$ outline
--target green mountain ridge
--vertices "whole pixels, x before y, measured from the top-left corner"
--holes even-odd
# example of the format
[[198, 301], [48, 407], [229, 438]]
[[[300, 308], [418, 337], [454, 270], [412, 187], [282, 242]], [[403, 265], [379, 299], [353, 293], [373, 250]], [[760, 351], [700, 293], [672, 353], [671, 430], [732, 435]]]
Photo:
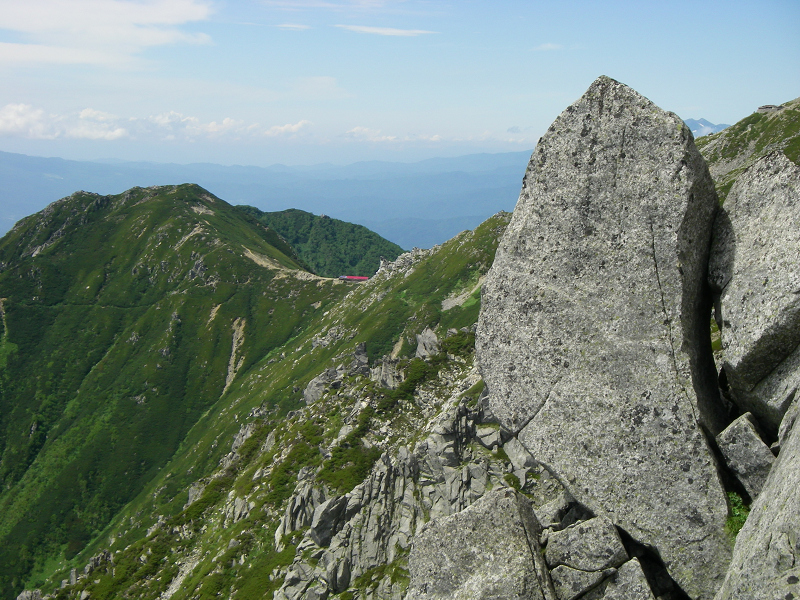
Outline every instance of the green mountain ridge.
[[290, 246], [297, 252], [316, 274], [326, 277], [337, 277], [343, 275], [372, 276], [380, 267], [380, 259], [394, 260], [404, 251], [401, 247], [385, 239], [363, 226], [331, 218], [323, 215], [317, 216], [301, 210], [293, 209], [276, 212], [263, 212], [253, 206], [237, 206], [242, 210], [282, 236]]
[[2, 587], [7, 597], [31, 568], [40, 570], [47, 557], [62, 553], [70, 559], [164, 466], [197, 420], [227, 391], [238, 373], [246, 372], [257, 358], [277, 348], [302, 331], [315, 311], [347, 292], [340, 282], [318, 278], [304, 270], [302, 261], [277, 249], [273, 244], [292, 250], [272, 231], [195, 185], [135, 189], [112, 198], [80, 192], [19, 223], [3, 240], [0, 253], [3, 318], [0, 429], [0, 523]]
[[716, 183], [719, 197], [723, 202], [738, 175], [757, 160], [771, 152], [780, 151], [796, 164], [800, 164], [800, 97], [780, 105], [780, 108], [756, 112], [718, 133], [705, 136], [696, 140], [696, 145], [708, 163], [710, 171]]

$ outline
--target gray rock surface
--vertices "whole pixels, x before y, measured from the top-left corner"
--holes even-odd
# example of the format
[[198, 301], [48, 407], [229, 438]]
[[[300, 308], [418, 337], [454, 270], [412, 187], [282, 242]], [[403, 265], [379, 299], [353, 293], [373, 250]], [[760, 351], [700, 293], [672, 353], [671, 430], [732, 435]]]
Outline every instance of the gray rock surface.
[[336, 369], [330, 368], [311, 380], [303, 391], [304, 399], [307, 405], [316, 403], [321, 398], [327, 387], [336, 379], [337, 375]]
[[800, 598], [800, 492], [800, 427], [795, 426], [774, 464], [760, 495], [752, 505], [750, 514], [737, 537], [731, 565], [723, 584], [715, 600], [788, 600]]
[[548, 566], [552, 569], [560, 565], [565, 565], [572, 568], [584, 571], [598, 571], [608, 568], [619, 566], [629, 559], [616, 528], [610, 520], [604, 517], [597, 517], [592, 519], [577, 523], [563, 530], [551, 533], [548, 540], [545, 557]]
[[538, 545], [539, 525], [527, 500], [512, 490], [504, 489], [489, 492], [480, 500], [460, 513], [428, 522], [414, 539], [409, 557], [410, 584], [406, 598], [410, 600], [457, 599], [520, 599], [546, 599], [543, 588], [548, 588], [550, 584], [539, 579], [548, 575], [542, 564], [537, 568], [536, 561], [543, 562]]
[[603, 76], [593, 83], [585, 95], [560, 115], [537, 145], [526, 172], [520, 197], [484, 285], [476, 345], [480, 367], [501, 425], [515, 432], [537, 461], [557, 476], [577, 500], [598, 515], [606, 515], [638, 541], [657, 549], [671, 574], [692, 598], [711, 598], [722, 581], [731, 549], [724, 532], [727, 510], [714, 459], [698, 422], [716, 435], [726, 424], [719, 400], [708, 332], [710, 303], [704, 292], [712, 223], [717, 206], [713, 183], [685, 125], [677, 115], [665, 112], [628, 87]]
[[426, 327], [421, 333], [416, 335], [417, 343], [417, 347], [415, 355], [418, 358], [425, 358], [438, 353], [440, 348], [439, 341], [435, 333], [431, 329]]
[[800, 401], [795, 397], [787, 410], [781, 422], [778, 433], [778, 439], [775, 444], [778, 451], [787, 441], [797, 419], [800, 414]]
[[526, 470], [535, 467], [537, 463], [534, 458], [530, 453], [517, 439], [512, 437], [502, 446], [512, 464], [515, 470]]
[[584, 571], [561, 565], [551, 571], [551, 575], [556, 594], [559, 600], [574, 600], [580, 597], [597, 586], [604, 580], [612, 576], [616, 573], [616, 569], [610, 569], [603, 571]]
[[370, 379], [376, 382], [380, 386], [389, 389], [396, 389], [404, 379], [404, 372], [398, 369], [399, 360], [387, 357], [383, 357], [381, 361], [377, 363], [375, 367], [370, 370]]
[[758, 496], [765, 482], [775, 458], [768, 446], [764, 443], [757, 430], [756, 424], [751, 413], [746, 413], [734, 421], [731, 425], [717, 436], [717, 444], [729, 468], [744, 487], [752, 500]]
[[[299, 598], [326, 585], [329, 594], [341, 593], [364, 574], [389, 564], [402, 573], [405, 569], [405, 559], [413, 537], [428, 518], [445, 517], [463, 510], [481, 498], [490, 489], [503, 489], [507, 484], [504, 478], [512, 466], [502, 453], [492, 453], [483, 449], [476, 434], [483, 412], [481, 407], [468, 408], [468, 400], [455, 394], [425, 426], [427, 435], [417, 443], [413, 451], [401, 446], [395, 455], [383, 454], [368, 477], [350, 492], [330, 502], [325, 491], [308, 472], [301, 470], [293, 496], [289, 500], [275, 535], [276, 547], [281, 551], [283, 536], [310, 526], [297, 548], [294, 564], [278, 576], [285, 579], [275, 595], [276, 600]], [[359, 596], [359, 600], [399, 600], [405, 596], [405, 581], [395, 578], [388, 569], [378, 585]], [[549, 500], [552, 486], [543, 479], [526, 490]]]
[[324, 502], [315, 509], [310, 527], [309, 534], [312, 540], [319, 546], [327, 546], [336, 531], [339, 524], [343, 519], [348, 503], [348, 496], [339, 496], [328, 500]]
[[709, 272], [710, 284], [721, 292], [723, 364], [734, 401], [744, 410], [751, 411], [774, 435], [800, 381], [800, 227], [795, 226], [800, 220], [800, 167], [788, 160], [781, 151], [763, 157], [740, 175], [730, 192], [715, 225]]
[[619, 567], [616, 574], [608, 580], [587, 594], [582, 600], [655, 600], [651, 589], [638, 560], [634, 558]]

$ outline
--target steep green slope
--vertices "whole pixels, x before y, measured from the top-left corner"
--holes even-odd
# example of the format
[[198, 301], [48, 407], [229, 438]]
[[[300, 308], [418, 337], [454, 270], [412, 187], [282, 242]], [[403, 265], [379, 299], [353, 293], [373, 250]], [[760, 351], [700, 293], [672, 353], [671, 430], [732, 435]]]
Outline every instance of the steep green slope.
[[337, 277], [341, 275], [371, 276], [378, 270], [381, 255], [388, 260], [394, 260], [403, 250], [397, 245], [385, 239], [363, 226], [338, 220], [325, 216], [317, 216], [301, 210], [293, 209], [276, 212], [263, 212], [251, 206], [237, 206], [243, 211], [259, 220], [263, 224], [276, 231], [290, 244], [318, 275], [326, 277]]
[[[427, 385], [440, 385], [444, 399], [453, 380], [472, 370], [473, 325], [477, 320], [480, 301], [480, 280], [492, 263], [497, 243], [510, 215], [498, 214], [472, 232], [465, 232], [436, 249], [405, 254], [364, 284], [340, 284], [349, 293], [316, 311], [303, 331], [279, 348], [263, 354], [192, 427], [174, 457], [75, 559], [48, 564], [39, 575], [52, 575], [44, 589], [55, 588], [73, 565], [81, 570], [93, 554], [97, 568], [91, 575], [59, 591], [56, 598], [76, 598], [85, 590], [94, 599], [170, 597], [174, 599], [230, 597], [247, 599], [268, 598], [282, 584], [286, 566], [302, 553], [295, 533], [277, 541], [274, 533], [300, 478], [315, 472], [319, 484], [344, 493], [365, 478], [380, 455], [403, 441], [408, 445], [428, 422], [417, 391]], [[362, 343], [373, 358], [393, 351], [406, 375], [406, 382], [391, 392], [364, 375], [363, 367], [353, 367], [354, 352]], [[418, 334], [426, 327], [436, 330], [450, 359], [444, 353], [425, 361], [413, 358]], [[326, 385], [319, 403], [304, 409], [303, 390], [313, 378], [332, 369], [343, 372], [339, 380]], [[341, 439], [342, 427], [349, 418], [354, 426]], [[44, 583], [40, 577], [33, 577], [27, 587]]]
[[20, 222], [0, 243], [0, 292], [3, 328], [0, 349], [0, 579], [3, 597], [12, 597], [31, 573], [45, 572], [57, 557], [72, 558], [107, 525], [111, 517], [153, 479], [182, 444], [187, 433], [254, 363], [304, 330], [320, 310], [346, 292], [347, 285], [311, 276], [276, 233], [197, 186], [133, 189], [121, 195], [107, 197], [79, 192]]
[[716, 183], [720, 201], [724, 200], [735, 180], [741, 172], [760, 158], [773, 151], [781, 151], [796, 164], [800, 164], [800, 98], [782, 104], [782, 109], [762, 113], [756, 112], [719, 133], [706, 136], [696, 140], [696, 145], [708, 163], [712, 176]]

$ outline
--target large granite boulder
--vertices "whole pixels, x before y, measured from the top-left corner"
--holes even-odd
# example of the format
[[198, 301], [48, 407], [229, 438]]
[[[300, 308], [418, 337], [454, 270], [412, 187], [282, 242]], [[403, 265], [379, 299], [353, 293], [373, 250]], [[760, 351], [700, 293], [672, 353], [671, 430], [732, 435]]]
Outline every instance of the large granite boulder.
[[800, 166], [794, 164], [781, 152], [774, 152], [759, 160], [738, 177], [716, 222], [709, 271], [710, 284], [721, 293], [723, 364], [733, 399], [742, 410], [752, 412], [772, 437], [776, 434], [783, 415], [800, 385], [800, 226]]
[[541, 529], [528, 500], [509, 488], [491, 491], [474, 504], [459, 513], [429, 521], [415, 537], [409, 557], [410, 584], [405, 600], [555, 600], [555, 595], [538, 542]]
[[717, 596], [717, 600], [800, 600], [800, 485], [800, 427], [794, 426], [767, 478], [766, 482], [737, 538], [729, 571], [722, 587]]
[[484, 285], [476, 345], [479, 363], [492, 399], [494, 413], [583, 506], [609, 519], [639, 542], [657, 550], [672, 577], [693, 598], [712, 598], [722, 581], [732, 551], [724, 530], [728, 506], [702, 426], [715, 436], [727, 423], [719, 400], [709, 336], [710, 300], [706, 284], [708, 253], [717, 201], [713, 183], [688, 129], [677, 115], [665, 112], [631, 89], [602, 76], [550, 126], [531, 157], [518, 202]]

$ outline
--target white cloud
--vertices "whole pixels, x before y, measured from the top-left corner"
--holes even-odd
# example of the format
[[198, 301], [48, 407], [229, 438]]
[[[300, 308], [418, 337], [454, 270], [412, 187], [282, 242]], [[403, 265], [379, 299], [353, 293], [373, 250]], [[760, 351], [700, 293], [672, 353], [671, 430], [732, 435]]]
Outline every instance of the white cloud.
[[386, 36], [414, 37], [426, 34], [434, 34], [439, 32], [422, 30], [401, 29], [382, 27], [359, 26], [353, 25], [345, 25], [339, 24], [334, 26], [336, 27], [360, 33], [365, 33]]
[[177, 43], [207, 43], [211, 39], [205, 34], [186, 33], [178, 28], [183, 24], [207, 19], [212, 12], [209, 2], [202, 0], [25, 0], [0, 0], [0, 29], [16, 32], [26, 37], [25, 43], [0, 43], [0, 62], [11, 63], [97, 64], [124, 62], [148, 47]]
[[536, 51], [552, 51], [564, 49], [562, 45], [553, 43], [543, 43], [533, 49]]
[[118, 117], [92, 109], [85, 109], [76, 115], [64, 116], [50, 114], [26, 104], [8, 104], [0, 109], [0, 135], [8, 135], [36, 139], [53, 139], [60, 138], [106, 140], [113, 140], [129, 136], [128, 131], [120, 125]]
[[17, 135], [30, 138], [45, 139], [49, 137], [45, 123], [46, 119], [44, 111], [25, 104], [8, 104], [0, 109], [0, 135]]
[[278, 28], [286, 30], [297, 31], [301, 31], [310, 29], [311, 27], [307, 25], [299, 24], [293, 24], [288, 23], [282, 24], [277, 25]]
[[357, 141], [382, 142], [386, 142], [397, 141], [397, 136], [381, 135], [381, 131], [360, 126], [357, 126], [345, 133], [346, 138]]
[[303, 128], [311, 124], [311, 122], [307, 120], [302, 120], [295, 124], [288, 124], [281, 126], [274, 126], [264, 132], [264, 135], [272, 137], [295, 133], [299, 132]]
[[174, 111], [170, 111], [141, 118], [120, 116], [90, 108], [66, 114], [48, 114], [43, 109], [24, 104], [9, 104], [0, 108], [0, 136], [13, 136], [34, 139], [75, 139], [112, 140], [127, 138], [140, 140], [185, 141], [226, 138], [236, 140], [269, 137], [294, 137], [312, 125], [311, 120], [303, 119], [297, 122], [265, 128], [257, 123], [251, 123], [228, 117], [218, 120], [206, 121]]

